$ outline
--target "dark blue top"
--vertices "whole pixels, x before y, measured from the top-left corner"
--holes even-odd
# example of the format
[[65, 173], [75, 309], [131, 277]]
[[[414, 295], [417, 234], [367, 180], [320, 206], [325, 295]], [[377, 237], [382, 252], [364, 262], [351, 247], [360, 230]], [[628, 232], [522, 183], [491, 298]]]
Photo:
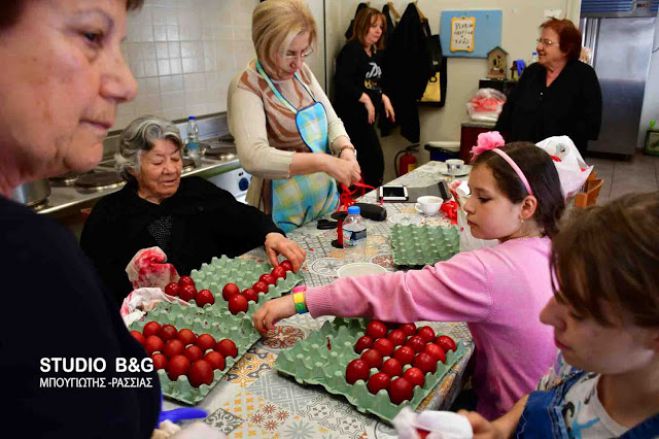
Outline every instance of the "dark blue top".
[[[142, 358], [147, 354], [128, 332], [111, 297], [101, 284], [90, 263], [80, 250], [73, 236], [59, 224], [0, 196], [0, 270], [3, 317], [0, 321], [0, 372], [3, 402], [2, 419], [12, 423], [22, 437], [77, 438], [87, 437], [128, 438], [149, 438], [157, 421], [160, 409], [160, 388], [156, 373], [115, 372], [115, 358]], [[99, 388], [97, 384], [87, 388], [80, 382], [72, 384], [71, 388], [45, 388], [41, 380], [51, 377], [70, 378], [105, 378], [108, 383], [112, 377], [150, 378], [150, 384], [143, 380], [138, 388]], [[48, 372], [41, 368], [43, 359], [52, 357], [81, 358], [104, 358], [107, 367], [105, 372]]]

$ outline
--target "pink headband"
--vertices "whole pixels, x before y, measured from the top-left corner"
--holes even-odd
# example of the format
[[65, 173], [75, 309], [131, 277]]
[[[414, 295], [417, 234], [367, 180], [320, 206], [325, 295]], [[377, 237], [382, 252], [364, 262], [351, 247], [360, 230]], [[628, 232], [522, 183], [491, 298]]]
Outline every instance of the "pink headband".
[[497, 154], [508, 163], [515, 172], [529, 194], [533, 195], [529, 182], [520, 168], [508, 154], [498, 147], [505, 145], [505, 141], [498, 131], [491, 131], [479, 134], [477, 141], [477, 145], [471, 149], [472, 156], [472, 160], [485, 151], [491, 151]]

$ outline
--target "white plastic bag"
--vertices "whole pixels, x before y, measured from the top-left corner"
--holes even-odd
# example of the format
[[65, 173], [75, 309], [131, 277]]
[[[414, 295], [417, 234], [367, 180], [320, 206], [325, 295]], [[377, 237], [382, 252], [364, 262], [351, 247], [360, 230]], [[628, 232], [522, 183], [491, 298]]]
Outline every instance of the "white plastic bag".
[[146, 287], [133, 290], [123, 301], [120, 309], [120, 313], [126, 325], [128, 326], [143, 317], [149, 311], [154, 308], [157, 303], [164, 301], [171, 303], [176, 303], [182, 306], [191, 306], [191, 304], [176, 297], [166, 295], [162, 289], [158, 288], [150, 288]]
[[158, 246], [140, 250], [136, 253], [128, 264], [125, 270], [134, 289], [145, 287], [155, 287], [163, 289], [168, 283], [177, 281], [179, 276], [174, 266], [167, 262], [167, 256]]
[[543, 140], [536, 145], [547, 152], [552, 158], [558, 172], [563, 192], [565, 198], [570, 198], [580, 191], [592, 171], [593, 167], [586, 164], [579, 151], [572, 141], [568, 136], [554, 136]]
[[473, 431], [471, 425], [466, 417], [453, 412], [427, 410], [417, 414], [408, 407], [404, 407], [392, 421], [400, 439], [419, 439], [420, 437], [418, 430], [429, 432], [425, 439], [473, 439]]
[[476, 94], [470, 100], [466, 105], [468, 114], [472, 120], [485, 121], [496, 122], [506, 100], [505, 94], [496, 89], [488, 88], [478, 89]]

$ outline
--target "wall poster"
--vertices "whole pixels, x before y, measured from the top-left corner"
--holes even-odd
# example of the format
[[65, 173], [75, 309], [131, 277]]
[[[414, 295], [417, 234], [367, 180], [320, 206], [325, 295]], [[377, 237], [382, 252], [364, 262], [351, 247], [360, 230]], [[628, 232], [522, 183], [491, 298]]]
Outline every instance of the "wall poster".
[[443, 54], [448, 57], [459, 57], [486, 58], [489, 51], [495, 47], [501, 46], [502, 10], [453, 10], [451, 11], [442, 11], [440, 19], [440, 38], [442, 47], [449, 49]]
[[469, 52], [473, 52], [474, 48], [476, 20], [475, 17], [451, 17], [450, 42], [450, 52], [456, 52], [460, 51]]

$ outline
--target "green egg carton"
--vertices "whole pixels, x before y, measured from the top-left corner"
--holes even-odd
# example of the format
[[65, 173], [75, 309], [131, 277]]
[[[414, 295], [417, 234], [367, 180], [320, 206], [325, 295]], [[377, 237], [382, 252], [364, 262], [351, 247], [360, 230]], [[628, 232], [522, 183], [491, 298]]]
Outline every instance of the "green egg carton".
[[[361, 356], [354, 352], [354, 343], [364, 334], [367, 323], [365, 319], [351, 319], [337, 318], [330, 322], [326, 322], [320, 329], [290, 349], [280, 353], [275, 363], [275, 368], [282, 373], [291, 376], [300, 384], [322, 385], [329, 393], [343, 396], [362, 413], [370, 413], [390, 423], [403, 407], [417, 408], [422, 401], [437, 385], [452, 367], [464, 354], [465, 349], [462, 343], [456, 342], [458, 350], [446, 352], [446, 363], [437, 362], [437, 371], [432, 374], [426, 374], [424, 387], [415, 387], [413, 399], [397, 405], [392, 403], [386, 390], [382, 389], [375, 395], [371, 394], [362, 379], [351, 385], [345, 380], [345, 373], [348, 362]], [[372, 368], [371, 376], [378, 370]], [[411, 366], [406, 365], [405, 370]]]
[[395, 224], [391, 229], [391, 244], [394, 264], [398, 266], [418, 266], [431, 265], [443, 260], [449, 259], [459, 251], [460, 240], [457, 227], [439, 227]]
[[194, 405], [201, 401], [216, 384], [261, 336], [254, 328], [251, 319], [254, 312], [266, 301], [289, 292], [295, 286], [303, 281], [302, 276], [288, 271], [285, 279], [278, 279], [277, 285], [271, 285], [266, 294], [259, 294], [259, 303], [249, 302], [248, 311], [232, 315], [228, 308], [228, 302], [223, 299], [222, 292], [224, 285], [230, 282], [236, 283], [241, 290], [248, 288], [256, 282], [262, 274], [270, 272], [272, 267], [268, 264], [245, 259], [233, 259], [223, 256], [213, 258], [209, 264], [203, 264], [200, 270], [193, 270], [191, 274], [198, 290], [209, 289], [215, 297], [215, 303], [201, 308], [195, 305], [185, 306], [173, 303], [161, 302], [143, 319], [132, 324], [130, 329], [142, 331], [144, 325], [150, 321], [155, 321], [161, 324], [173, 324], [177, 330], [188, 328], [197, 334], [208, 333], [218, 341], [225, 338], [233, 339], [238, 349], [238, 358], [225, 358], [226, 365], [223, 371], [215, 370], [213, 382], [209, 385], [202, 384], [198, 389], [189, 384], [187, 377], [181, 376], [175, 381], [170, 380], [165, 371], [158, 370], [161, 387], [164, 395], [169, 398], [190, 405]]

